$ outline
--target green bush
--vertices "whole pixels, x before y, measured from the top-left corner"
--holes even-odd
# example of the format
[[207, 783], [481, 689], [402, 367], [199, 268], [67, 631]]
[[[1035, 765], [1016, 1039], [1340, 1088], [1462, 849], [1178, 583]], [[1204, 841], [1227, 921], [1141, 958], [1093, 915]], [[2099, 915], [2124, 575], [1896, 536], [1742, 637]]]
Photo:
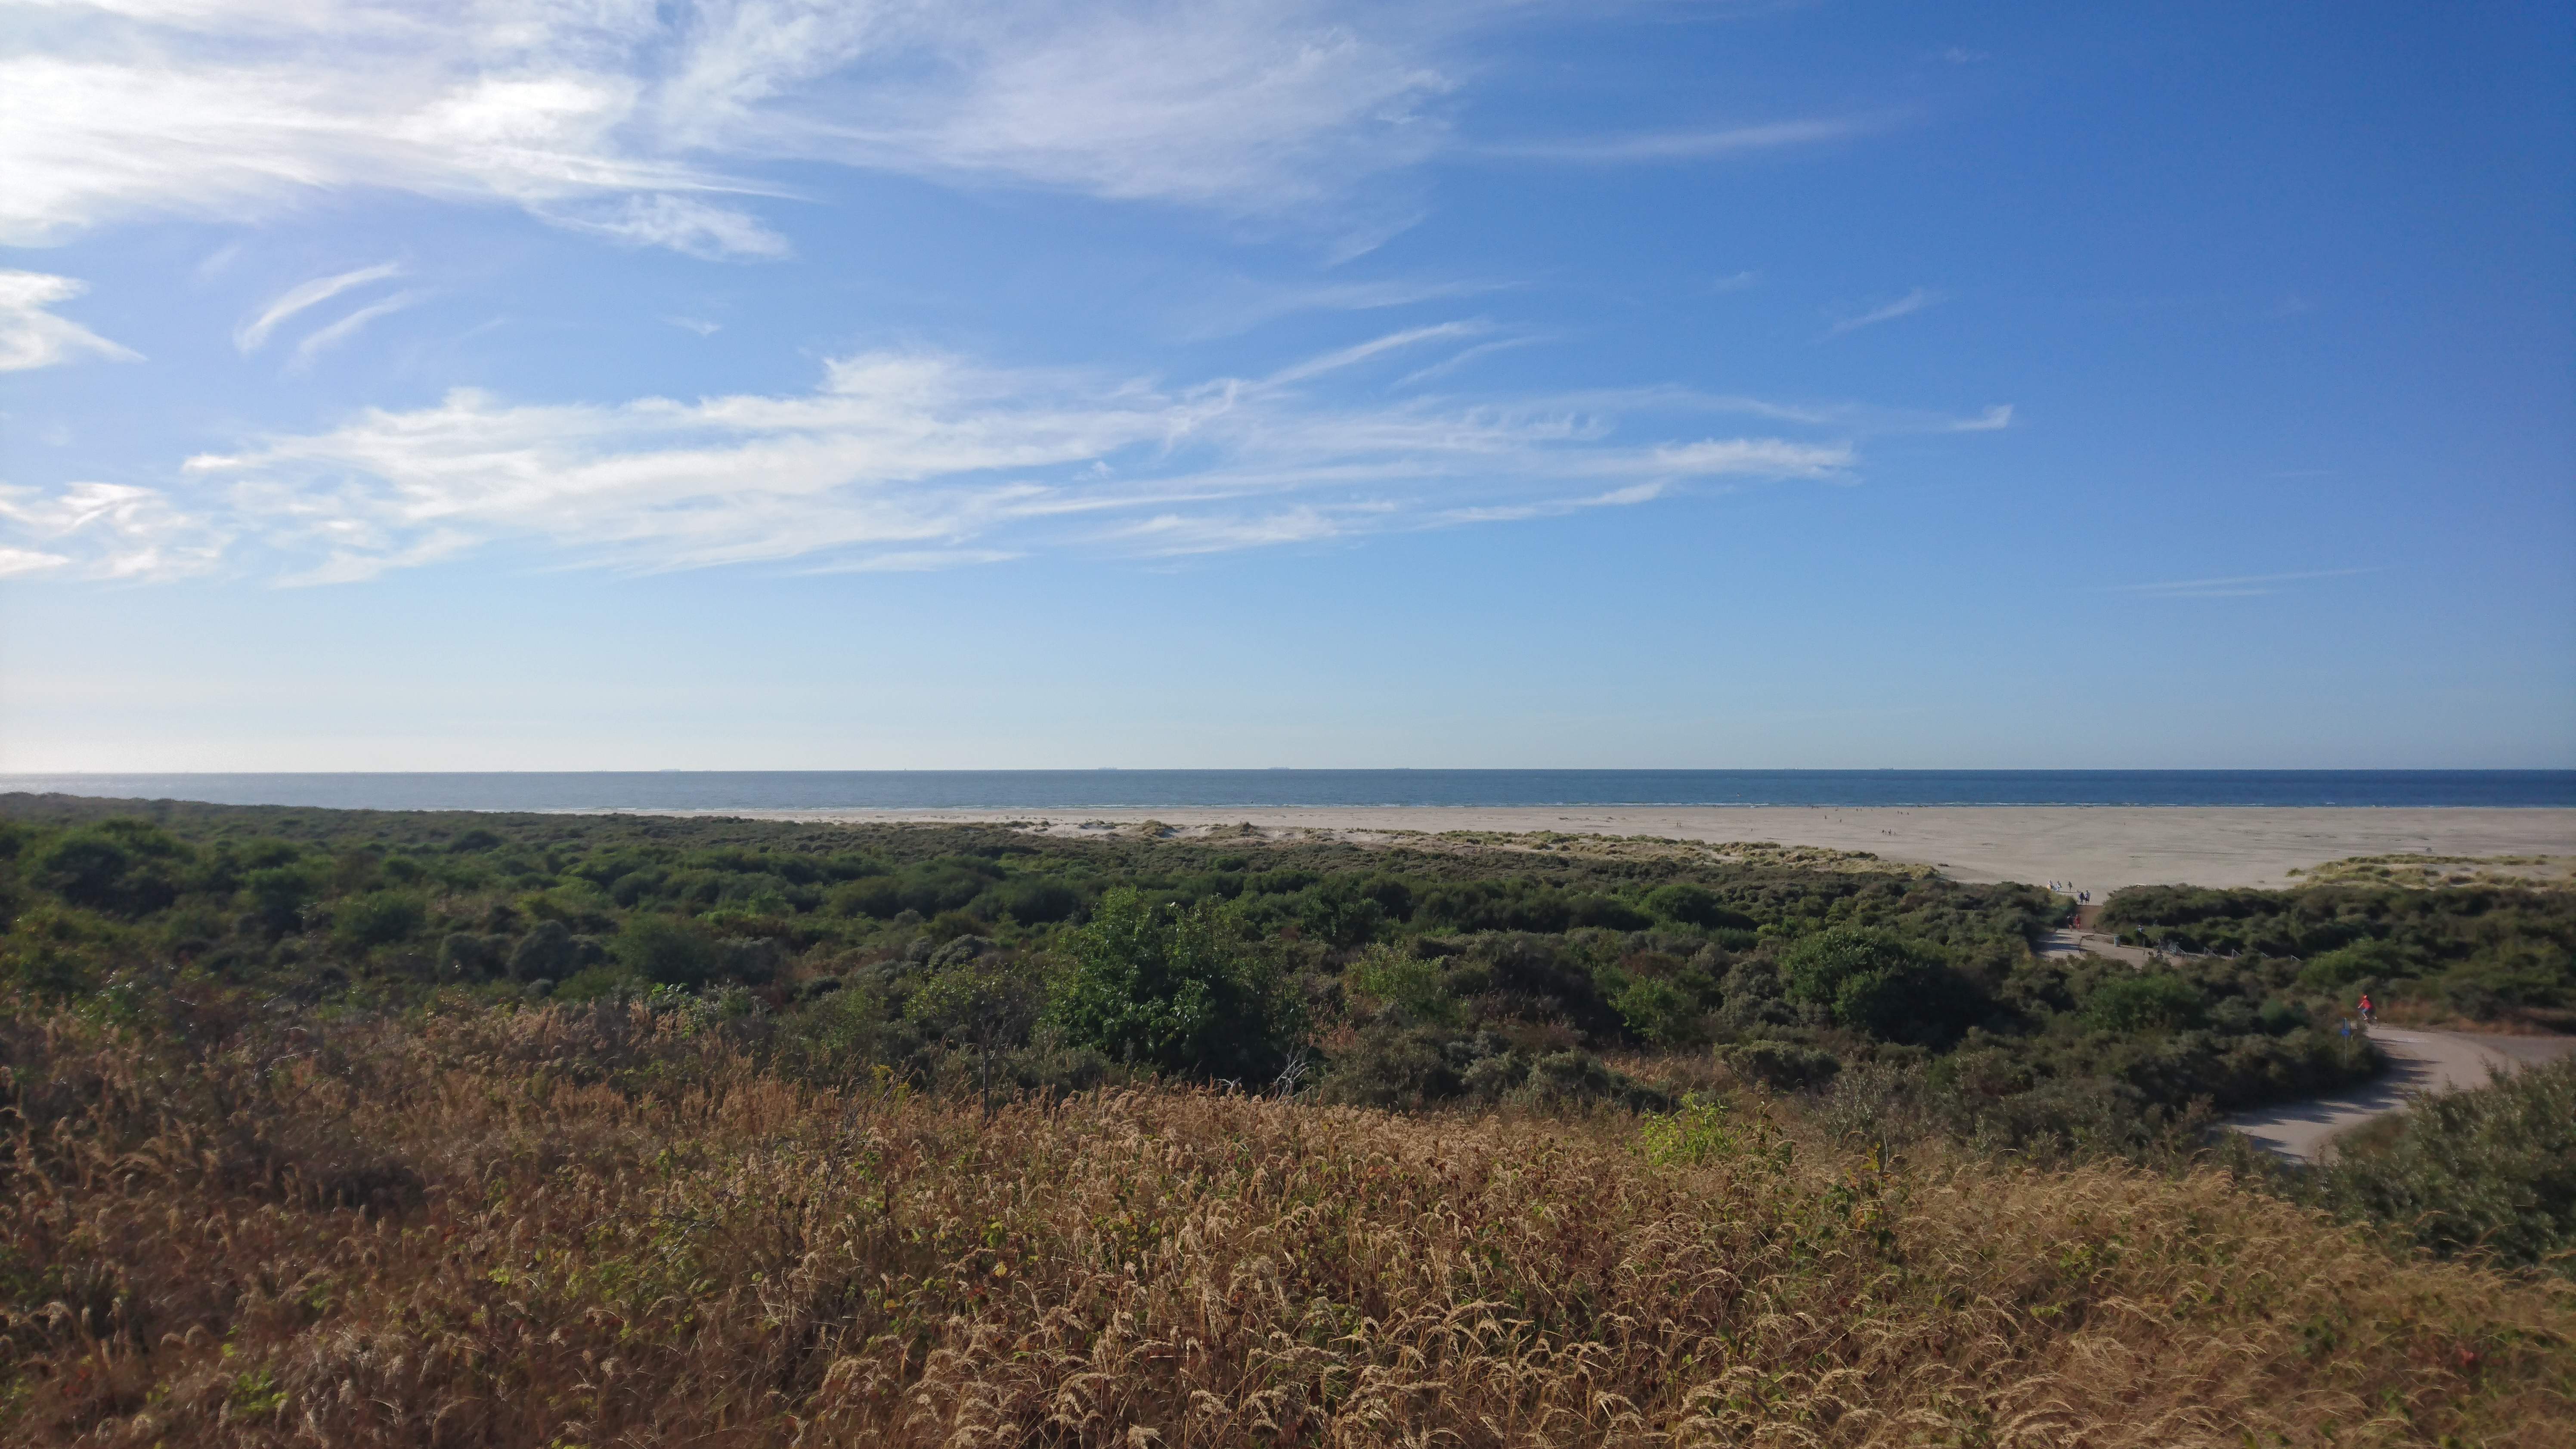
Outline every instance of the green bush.
[[1671, 980], [1654, 977], [1636, 977], [1612, 1002], [1632, 1032], [1644, 1040], [1660, 1047], [1675, 1048], [1696, 1045], [1706, 1040], [1702, 1012], [1696, 999]]
[[1659, 886], [1645, 896], [1647, 910], [1667, 920], [1708, 929], [1753, 930], [1757, 923], [1752, 918], [1726, 906], [1716, 894], [1704, 887], [1686, 881]]
[[1439, 964], [1389, 947], [1371, 947], [1345, 969], [1345, 981], [1351, 991], [1378, 1003], [1381, 1011], [1399, 1021], [1443, 1025], [1454, 1024], [1461, 1014], [1461, 1004], [1445, 989]]
[[1588, 1052], [1566, 1051], [1542, 1056], [1531, 1062], [1525, 1082], [1510, 1096], [1529, 1105], [1558, 1107], [1591, 1103], [1610, 1104], [1641, 1112], [1670, 1111], [1675, 1103], [1670, 1093], [1617, 1072]]
[[341, 902], [334, 910], [333, 937], [344, 947], [358, 951], [408, 940], [422, 928], [428, 916], [425, 903], [420, 896], [406, 891], [378, 890]]
[[616, 959], [634, 973], [652, 983], [687, 988], [702, 986], [715, 976], [719, 960], [719, 945], [708, 934], [690, 924], [665, 916], [641, 914], [629, 918], [610, 951]]
[[109, 821], [96, 828], [67, 833], [40, 851], [32, 862], [36, 881], [76, 907], [125, 915], [142, 915], [168, 907], [178, 896], [171, 861], [180, 852], [176, 841], [138, 821]]
[[480, 980], [498, 974], [503, 967], [505, 938], [469, 932], [451, 932], [441, 939], [438, 960], [441, 971], [448, 976], [468, 980]]
[[2121, 1033], [2178, 1029], [2199, 1023], [2205, 1006], [2200, 993], [2188, 982], [2170, 973], [2107, 978], [2086, 997], [2084, 1011], [2086, 1021], [2097, 1028]]
[[562, 980], [575, 970], [578, 949], [570, 929], [558, 921], [542, 921], [521, 938], [509, 955], [507, 968], [510, 975], [519, 981]]
[[2478, 1250], [2505, 1264], [2542, 1266], [2576, 1279], [2576, 1059], [2568, 1059], [2484, 1087], [2417, 1099], [2382, 1143], [2339, 1157], [2295, 1188], [2297, 1194], [2348, 1218], [2377, 1221], [2442, 1256]]
[[319, 898], [321, 888], [310, 872], [298, 865], [277, 865], [254, 870], [247, 878], [245, 886], [255, 914], [265, 929], [274, 934], [289, 934], [301, 928], [305, 907]]
[[1720, 1059], [1739, 1076], [1776, 1088], [1793, 1090], [1818, 1086], [1828, 1081], [1841, 1070], [1842, 1062], [1831, 1053], [1789, 1042], [1757, 1040], [1727, 1046], [1719, 1052]]
[[1980, 1014], [1984, 1004], [1973, 986], [1953, 969], [1939, 948], [1887, 932], [1857, 927], [1836, 927], [1801, 938], [1781, 957], [1781, 975], [1789, 996], [1824, 1008], [1839, 1024], [1889, 1040], [1940, 1040], [1956, 1034]]
[[2387, 940], [2359, 940], [2308, 959], [2299, 974], [2299, 984], [2311, 990], [2333, 991], [2366, 982], [2385, 982], [2415, 975], [2421, 967], [2404, 952]]
[[1436, 1025], [1411, 1023], [1389, 1018], [1364, 1026], [1350, 1049], [1335, 1059], [1322, 1084], [1321, 1096], [1328, 1102], [1384, 1108], [1415, 1108], [1454, 1098], [1465, 1090], [1457, 1034]]
[[1062, 946], [1070, 965], [1050, 1014], [1073, 1045], [1093, 1047], [1115, 1062], [1191, 1077], [1268, 1082], [1304, 1034], [1298, 1003], [1226, 906], [1149, 901], [1133, 888], [1104, 894], [1087, 924], [1067, 933]]
[[1058, 882], [1041, 880], [1024, 880], [997, 889], [993, 896], [1000, 910], [1024, 925], [1049, 924], [1067, 920], [1079, 913], [1084, 901], [1079, 891]]

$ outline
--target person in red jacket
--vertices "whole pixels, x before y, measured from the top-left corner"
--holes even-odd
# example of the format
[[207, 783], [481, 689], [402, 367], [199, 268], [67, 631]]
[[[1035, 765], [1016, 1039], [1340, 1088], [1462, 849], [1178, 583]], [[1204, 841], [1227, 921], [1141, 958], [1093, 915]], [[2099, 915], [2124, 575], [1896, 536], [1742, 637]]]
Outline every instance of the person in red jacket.
[[2374, 1024], [2375, 1018], [2374, 1009], [2369, 995], [2365, 992], [2359, 999], [2358, 1006], [2360, 1017], [2365, 1025]]

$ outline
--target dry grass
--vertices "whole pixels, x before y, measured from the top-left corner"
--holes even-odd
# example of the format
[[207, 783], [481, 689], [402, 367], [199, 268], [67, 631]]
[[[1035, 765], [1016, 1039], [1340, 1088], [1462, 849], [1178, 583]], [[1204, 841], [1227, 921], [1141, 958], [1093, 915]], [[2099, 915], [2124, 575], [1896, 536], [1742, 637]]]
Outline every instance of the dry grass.
[[2357, 1237], [2209, 1174], [2175, 1181], [2108, 1167], [2049, 1174], [1953, 1164], [1882, 1171], [1713, 1114], [1650, 1123], [1399, 1116], [1181, 1091], [1113, 1094], [1001, 1110], [872, 1089], [814, 1091], [765, 1076], [713, 1032], [620, 1009], [449, 1017], [418, 1025], [243, 1031], [179, 1056], [64, 1017], [0, 1022], [12, 1158], [4, 1168], [0, 1409], [14, 1442], [148, 1445], [1141, 1444], [2303, 1444], [2576, 1442], [2576, 1298], [2451, 1265], [2396, 1264]]
[[2549, 889], [2576, 887], [2576, 856], [2533, 855], [2476, 857], [2400, 853], [2354, 857], [2329, 862], [2307, 870], [2293, 869], [2287, 873], [2305, 885], [2376, 885], [2420, 889], [2468, 886]]
[[[1179, 827], [1156, 820], [1124, 822], [1093, 819], [1068, 828], [1073, 835], [1107, 833], [1131, 839], [1239, 843], [1247, 845], [1329, 843], [1452, 854], [1531, 853], [1606, 860], [1671, 861], [1693, 866], [1746, 866], [1929, 879], [1939, 875], [1935, 866], [1883, 859], [1873, 854], [1816, 846], [1746, 841], [1715, 843], [1670, 837], [1548, 831], [1520, 832], [1300, 826], [1258, 827], [1249, 822]], [[1004, 825], [1033, 834], [1059, 836], [1054, 821], [1012, 821]]]

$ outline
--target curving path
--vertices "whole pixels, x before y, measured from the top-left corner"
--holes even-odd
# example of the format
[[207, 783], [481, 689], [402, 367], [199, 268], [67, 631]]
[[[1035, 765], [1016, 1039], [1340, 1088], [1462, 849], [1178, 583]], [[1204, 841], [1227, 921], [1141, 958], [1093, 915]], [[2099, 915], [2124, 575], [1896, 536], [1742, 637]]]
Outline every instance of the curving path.
[[[2576, 1037], [2491, 1035], [2378, 1026], [2369, 1035], [2391, 1061], [2388, 1072], [2352, 1091], [2240, 1113], [2221, 1122], [2282, 1157], [2311, 1163], [2323, 1161], [2337, 1135], [2370, 1120], [2402, 1110], [2412, 1096], [2486, 1085], [2495, 1074], [2576, 1054]], [[2039, 953], [2046, 956], [2098, 955], [2143, 969], [2156, 961], [2159, 954], [2143, 948], [2120, 946], [2108, 935], [2088, 928], [2097, 905], [2080, 914], [2073, 927], [2049, 932]]]
[[2377, 1117], [2404, 1109], [2410, 1096], [2485, 1085], [2493, 1075], [2576, 1053], [2576, 1038], [2492, 1036], [2379, 1026], [2369, 1034], [2391, 1061], [2391, 1070], [2364, 1086], [2344, 1093], [2241, 1113], [2222, 1122], [2283, 1157], [2306, 1162], [2322, 1162], [2336, 1135]]

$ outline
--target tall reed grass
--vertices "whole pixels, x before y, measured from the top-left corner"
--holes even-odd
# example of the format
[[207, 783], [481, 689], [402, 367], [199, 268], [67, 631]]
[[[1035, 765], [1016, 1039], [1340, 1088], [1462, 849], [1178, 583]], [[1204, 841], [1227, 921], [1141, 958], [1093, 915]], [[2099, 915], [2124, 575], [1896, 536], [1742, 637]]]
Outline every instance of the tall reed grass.
[[26, 1012], [0, 1023], [7, 1158], [0, 1181], [0, 1432], [15, 1443], [108, 1445], [1945, 1444], [2213, 1445], [2576, 1442], [2576, 1295], [2452, 1265], [2395, 1261], [2347, 1231], [2211, 1173], [2172, 1179], [2105, 1165], [2049, 1173], [1937, 1160], [1892, 1167], [1794, 1138], [1753, 1111], [1655, 1119], [1410, 1116], [1198, 1091], [1131, 1090], [980, 1108], [864, 1079], [825, 1089], [771, 1078], [714, 1032], [627, 1006], [348, 1023], [187, 1020], [153, 1034]]

